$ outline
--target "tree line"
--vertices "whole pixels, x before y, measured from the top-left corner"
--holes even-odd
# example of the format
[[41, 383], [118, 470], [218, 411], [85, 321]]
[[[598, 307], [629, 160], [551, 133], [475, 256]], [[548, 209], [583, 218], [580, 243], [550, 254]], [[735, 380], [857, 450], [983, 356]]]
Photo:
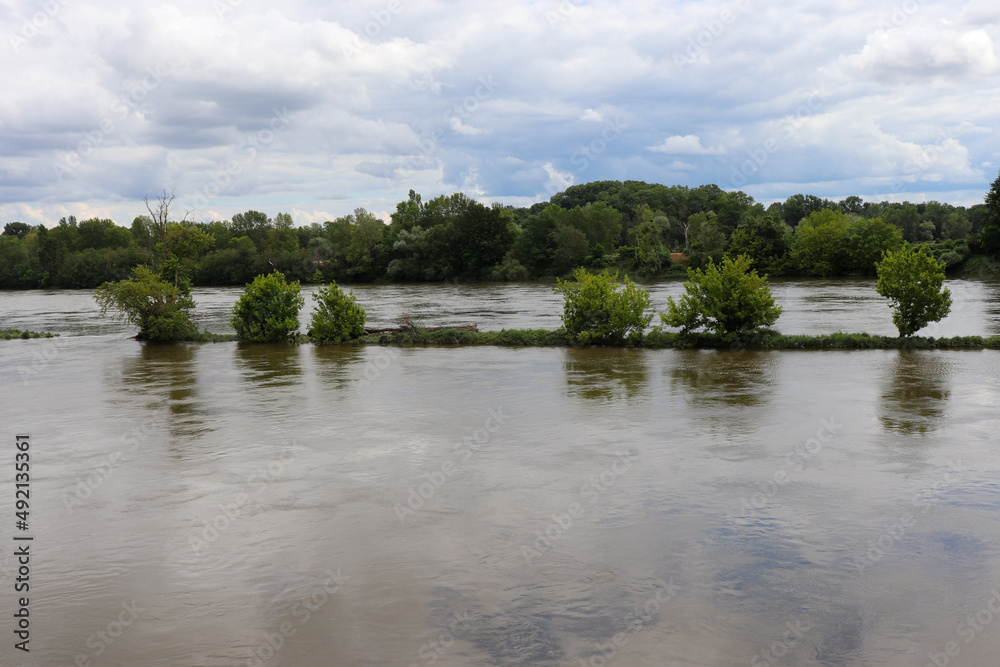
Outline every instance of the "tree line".
[[252, 209], [224, 221], [196, 222], [171, 216], [172, 196], [165, 192], [126, 228], [112, 220], [63, 218], [52, 228], [11, 221], [0, 236], [0, 289], [89, 288], [128, 278], [135, 266], [147, 266], [177, 286], [181, 279], [196, 285], [244, 285], [274, 270], [301, 282], [405, 282], [459, 280], [511, 281], [566, 276], [578, 268], [614, 269], [642, 277], [666, 276], [744, 254], [754, 269], [772, 276], [872, 275], [883, 252], [899, 249], [905, 243], [922, 246], [950, 270], [1000, 272], [1000, 175], [982, 203], [968, 208], [938, 202], [916, 203], [867, 202], [854, 195], [837, 202], [800, 193], [766, 207], [742, 191], [727, 192], [716, 185], [672, 186], [634, 181], [598, 181], [577, 185], [529, 207], [487, 206], [459, 192], [426, 200], [413, 191], [395, 209], [388, 224], [364, 208], [328, 222], [297, 226], [287, 212], [270, 216]]

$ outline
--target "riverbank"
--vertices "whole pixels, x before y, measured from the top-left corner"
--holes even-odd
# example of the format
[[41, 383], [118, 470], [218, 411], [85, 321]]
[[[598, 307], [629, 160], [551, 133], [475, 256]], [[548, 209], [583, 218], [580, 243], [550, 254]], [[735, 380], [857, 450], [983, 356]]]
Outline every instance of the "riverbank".
[[[626, 347], [650, 349], [747, 349], [770, 350], [848, 350], [895, 349], [1000, 349], [1000, 336], [987, 337], [971, 336], [940, 338], [915, 336], [907, 338], [846, 333], [837, 333], [825, 335], [788, 335], [769, 331], [744, 341], [729, 341], [708, 335], [684, 335], [674, 332], [652, 331], [634, 340], [619, 344], [608, 344], [603, 347]], [[472, 346], [481, 345], [515, 347], [579, 346], [563, 330], [504, 330], [497, 332], [481, 332], [446, 328], [430, 331], [415, 330], [390, 334], [380, 334], [364, 336], [344, 344], [419, 346]]]
[[[608, 347], [650, 349], [737, 349], [760, 350], [867, 350], [876, 349], [969, 350], [1000, 349], [1000, 337], [962, 336], [937, 338], [916, 336], [905, 338], [854, 333], [837, 333], [825, 335], [788, 335], [770, 331], [743, 341], [727, 341], [706, 334], [685, 336], [675, 332], [652, 331], [636, 339], [617, 344], [583, 345], [572, 340], [564, 330], [516, 329], [487, 332], [473, 331], [466, 328], [439, 328], [433, 329], [370, 334], [338, 344], [347, 346], [373, 345], [441, 347], [480, 346], [511, 347]], [[8, 329], [0, 331], [0, 340], [51, 338], [59, 334]], [[201, 333], [183, 343], [207, 343], [240, 342], [236, 334]], [[313, 344], [328, 345], [305, 334], [299, 334], [288, 340], [288, 344], [297, 345]]]

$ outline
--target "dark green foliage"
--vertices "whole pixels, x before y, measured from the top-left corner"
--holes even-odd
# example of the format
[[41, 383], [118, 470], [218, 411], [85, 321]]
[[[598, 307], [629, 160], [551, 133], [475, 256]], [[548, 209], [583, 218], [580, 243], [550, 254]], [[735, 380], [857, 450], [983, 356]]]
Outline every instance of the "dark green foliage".
[[790, 227], [771, 214], [765, 214], [748, 219], [736, 229], [726, 253], [729, 256], [746, 255], [750, 260], [751, 268], [757, 271], [773, 275], [780, 275], [787, 271], [790, 263], [789, 254], [792, 239]]
[[510, 217], [500, 206], [488, 207], [473, 201], [454, 219], [452, 244], [454, 252], [454, 265], [460, 277], [475, 278], [484, 278], [493, 266], [501, 262], [511, 245], [513, 236], [508, 224]]
[[848, 251], [848, 243], [849, 221], [843, 213], [828, 209], [822, 209], [802, 219], [795, 230], [795, 235], [792, 242], [790, 255], [798, 271], [806, 275], [823, 276], [847, 274], [849, 256]]
[[101, 314], [105, 316], [110, 309], [114, 318], [139, 326], [138, 339], [157, 342], [191, 340], [198, 331], [189, 318], [189, 312], [195, 305], [189, 294], [162, 280], [147, 267], [139, 266], [133, 269], [131, 279], [104, 283], [95, 290], [95, 299], [101, 308]]
[[[253, 250], [242, 248], [238, 246], [211, 252], [202, 257], [198, 262], [195, 269], [196, 284], [207, 285], [222, 285], [246, 284], [252, 281], [254, 277], [262, 273], [267, 265], [265, 259]], [[244, 237], [246, 241], [252, 247], [252, 241]]]
[[289, 284], [280, 272], [275, 271], [268, 275], [259, 275], [247, 286], [235, 305], [231, 322], [240, 340], [251, 342], [278, 342], [287, 340], [294, 336], [299, 326], [298, 313], [304, 303], [298, 280]]
[[37, 259], [33, 257], [25, 241], [13, 234], [9, 235], [0, 235], [0, 286], [7, 289], [27, 289], [41, 286], [43, 270]]
[[840, 206], [828, 200], [811, 195], [796, 194], [791, 196], [775, 210], [779, 212], [786, 224], [793, 228], [797, 227], [804, 218], [823, 210], [840, 210]]
[[5, 224], [2, 235], [7, 236], [13, 236], [19, 239], [24, 238], [31, 230], [31, 226], [22, 222], [13, 222]]
[[875, 274], [875, 266], [885, 252], [897, 250], [902, 246], [902, 234], [896, 227], [878, 218], [871, 219], [856, 219], [850, 222], [847, 232], [847, 256], [844, 267], [848, 272], [868, 275]]
[[366, 316], [365, 310], [357, 304], [353, 293], [346, 294], [333, 282], [327, 286], [319, 288], [313, 295], [316, 305], [311, 318], [311, 324], [308, 334], [316, 342], [337, 343], [346, 341], [363, 336]]
[[945, 275], [943, 263], [936, 260], [922, 248], [914, 248], [905, 244], [900, 251], [886, 253], [876, 267], [878, 275], [877, 292], [889, 299], [893, 314], [892, 318], [901, 338], [911, 336], [928, 324], [944, 318], [949, 313], [951, 305], [950, 291], [942, 288]]
[[127, 247], [133, 243], [133, 236], [129, 230], [118, 226], [110, 219], [101, 219], [93, 218], [79, 223], [77, 229], [78, 248], [82, 250], [87, 249], [101, 250], [102, 249]]
[[759, 335], [777, 320], [783, 310], [775, 304], [765, 277], [761, 277], [751, 268], [749, 257], [740, 256], [735, 258], [725, 258], [721, 264], [710, 263], [705, 270], [689, 269], [689, 281], [684, 283], [685, 293], [677, 303], [672, 297], [668, 299], [668, 312], [660, 315], [663, 325], [680, 328], [682, 335], [690, 335], [702, 330], [724, 342], [746, 342]]
[[587, 344], [617, 344], [639, 339], [653, 316], [644, 314], [650, 303], [649, 293], [639, 288], [627, 277], [622, 285], [617, 283], [617, 274], [602, 273], [594, 276], [582, 268], [574, 273], [575, 282], [558, 280], [556, 290], [564, 295], [563, 321], [566, 332], [576, 342]]
[[122, 280], [128, 277], [134, 267], [149, 261], [150, 253], [134, 245], [126, 248], [97, 250], [89, 249], [66, 255], [52, 281], [53, 286], [67, 288], [93, 288], [105, 282]]
[[985, 252], [994, 255], [1000, 255], [1000, 176], [999, 174], [985, 197], [985, 209], [982, 221], [981, 243]]
[[[575, 268], [609, 269], [656, 277], [685, 265], [700, 269], [727, 256], [748, 255], [754, 269], [773, 275], [870, 275], [882, 252], [899, 248], [899, 237], [924, 244], [949, 270], [996, 274], [1000, 269], [983, 255], [1000, 255], [1000, 175], [983, 204], [965, 208], [933, 201], [919, 204], [864, 201], [852, 196], [836, 203], [811, 195], [796, 195], [765, 209], [742, 191], [728, 192], [713, 184], [691, 187], [631, 181], [600, 181], [571, 186], [547, 201], [523, 208], [478, 203], [460, 192], [425, 201], [415, 191], [395, 208], [390, 226], [365, 209], [322, 224], [296, 226], [290, 215], [247, 211], [227, 221], [179, 222], [169, 220], [170, 193], [125, 229], [104, 218], [79, 221], [70, 215], [51, 228], [8, 222], [0, 239], [0, 288], [87, 287], [127, 278], [132, 267], [153, 262], [157, 271], [174, 258], [172, 282], [187, 273], [194, 285], [245, 285], [262, 272], [278, 269], [290, 280], [355, 281], [525, 280], [570, 274]], [[687, 257], [669, 257], [670, 252], [683, 252]]]
[[256, 248], [263, 248], [268, 234], [273, 225], [267, 215], [259, 211], [251, 210], [233, 216], [228, 226], [232, 237], [239, 237], [244, 236], [252, 240]]

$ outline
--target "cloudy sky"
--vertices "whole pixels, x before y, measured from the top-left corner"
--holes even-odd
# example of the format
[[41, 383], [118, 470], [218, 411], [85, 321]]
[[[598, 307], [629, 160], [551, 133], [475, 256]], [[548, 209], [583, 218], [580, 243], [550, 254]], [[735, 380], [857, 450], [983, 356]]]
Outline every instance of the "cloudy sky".
[[175, 191], [175, 210], [197, 220], [222, 219], [248, 209], [291, 212], [297, 223], [323, 222], [363, 206], [385, 217], [412, 188], [426, 198], [461, 191], [482, 200], [525, 205], [546, 199], [570, 184], [610, 178], [743, 190], [765, 204], [801, 192], [838, 199], [855, 194], [868, 198], [979, 204], [1000, 168], [1000, 4], [995, 0], [772, 0], [592, 0], [490, 0], [468, 3], [415, 0], [307, 1], [211, 0], [128, 3], [110, 0], [0, 0], [0, 74], [0, 220], [52, 224], [65, 215], [111, 217], [124, 226], [143, 211], [142, 197]]

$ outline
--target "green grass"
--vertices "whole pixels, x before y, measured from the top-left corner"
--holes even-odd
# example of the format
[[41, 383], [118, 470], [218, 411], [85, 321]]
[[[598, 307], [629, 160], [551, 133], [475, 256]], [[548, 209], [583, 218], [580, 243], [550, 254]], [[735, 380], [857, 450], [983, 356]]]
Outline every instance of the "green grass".
[[[637, 341], [620, 346], [651, 349], [848, 350], [886, 349], [968, 349], [973, 350], [1000, 349], [1000, 336], [987, 337], [971, 336], [944, 338], [927, 338], [918, 336], [903, 338], [856, 333], [837, 333], [817, 336], [781, 334], [773, 330], [767, 331], [747, 341], [733, 343], [705, 334], [682, 335], [678, 333], [654, 329]], [[412, 330], [399, 333], [367, 335], [342, 344], [355, 345], [442, 346], [564, 347], [580, 346], [571, 341], [564, 330], [518, 329], [484, 332], [445, 328], [433, 330]], [[184, 342], [238, 342], [236, 334], [219, 334], [202, 331]], [[53, 337], [59, 335], [7, 329], [0, 331], [0, 339]], [[299, 334], [288, 340], [289, 344], [323, 344], [304, 334]]]
[[6, 340], [19, 339], [44, 338], [49, 338], [58, 336], [60, 334], [56, 334], [45, 332], [24, 331], [15, 329], [4, 329], [0, 331], [0, 339]]
[[[1000, 335], [987, 338], [976, 336], [941, 338], [876, 336], [862, 333], [838, 333], [817, 336], [780, 334], [774, 331], [767, 331], [747, 341], [733, 343], [706, 334], [683, 336], [679, 333], [654, 330], [633, 343], [621, 346], [652, 349], [725, 349], [790, 350], [856, 350], [879, 349], [1000, 349]], [[441, 329], [433, 331], [412, 331], [401, 333], [364, 336], [350, 343], [366, 345], [443, 346], [492, 345], [499, 346], [574, 346], [564, 330], [505, 330], [497, 332], [476, 332], [463, 330]]]

